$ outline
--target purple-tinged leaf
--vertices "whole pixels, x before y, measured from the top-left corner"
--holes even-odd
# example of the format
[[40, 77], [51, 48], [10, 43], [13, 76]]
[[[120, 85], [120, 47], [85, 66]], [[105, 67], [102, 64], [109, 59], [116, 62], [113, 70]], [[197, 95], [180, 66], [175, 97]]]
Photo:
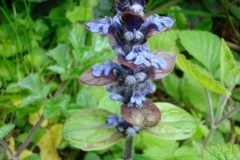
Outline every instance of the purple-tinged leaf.
[[159, 70], [153, 69], [155, 68], [150, 68], [148, 72], [148, 78], [153, 80], [155, 79], [159, 79], [164, 77], [171, 73], [174, 68], [175, 63], [176, 59], [176, 55], [168, 52], [162, 51], [158, 50], [160, 51], [154, 51], [153, 53], [155, 58], [159, 58], [165, 60], [166, 62], [166, 66], [163, 67], [165, 68], [160, 68]]
[[107, 76], [101, 75], [103, 76], [97, 77], [93, 76], [92, 72], [94, 71], [91, 69], [90, 69], [86, 71], [80, 76], [79, 81], [81, 83], [86, 85], [95, 86], [108, 86], [118, 84], [118, 82], [114, 75], [113, 76], [112, 72]]
[[161, 117], [161, 115], [160, 111], [151, 100], [148, 99], [144, 101], [143, 106], [141, 109], [139, 109], [135, 107], [128, 107], [126, 104], [122, 105], [121, 110], [121, 112], [125, 120], [129, 123], [135, 126], [137, 126], [141, 128], [148, 128], [156, 126], [160, 121]]

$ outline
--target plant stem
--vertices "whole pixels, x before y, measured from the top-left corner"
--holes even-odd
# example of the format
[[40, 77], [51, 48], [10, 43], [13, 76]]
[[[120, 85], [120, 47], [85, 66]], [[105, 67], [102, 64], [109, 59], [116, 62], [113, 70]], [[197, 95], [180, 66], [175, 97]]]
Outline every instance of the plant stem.
[[[28, 145], [32, 139], [32, 138], [35, 134], [41, 125], [41, 123], [42, 123], [44, 119], [44, 115], [42, 115], [36, 124], [32, 129], [30, 133], [23, 143], [17, 150], [16, 154], [14, 155], [17, 157], [19, 157], [23, 151]], [[63, 92], [65, 88], [67, 83], [66, 82], [65, 80], [64, 82], [62, 82], [59, 88], [55, 93], [52, 99], [54, 102], [58, 96]]]
[[207, 89], [204, 89], [206, 94], [206, 98], [208, 103], [208, 107], [210, 119], [211, 126], [215, 125], [214, 124], [214, 111], [212, 102], [211, 98], [210, 93]]
[[14, 155], [17, 157], [19, 157], [23, 150], [27, 147], [30, 142], [32, 138], [33, 137], [40, 126], [43, 120], [44, 120], [44, 116], [42, 115], [36, 124], [32, 129], [30, 133], [26, 139], [25, 140], [23, 144], [17, 149], [17, 153]]
[[0, 144], [7, 150], [11, 157], [13, 156], [13, 154], [11, 150], [8, 145], [8, 143], [7, 145], [4, 141], [0, 140]]
[[214, 113], [213, 106], [211, 98], [210, 93], [207, 89], [204, 89], [206, 94], [206, 98], [208, 103], [208, 107], [210, 119], [210, 131], [208, 135], [204, 141], [204, 143], [203, 141], [204, 146], [208, 146], [209, 143], [212, 138], [212, 137], [214, 134], [216, 129], [214, 117]]
[[219, 126], [222, 122], [226, 120], [230, 117], [235, 113], [240, 110], [240, 107], [237, 107], [235, 108], [230, 111], [225, 115], [218, 121], [215, 123], [215, 126]]
[[123, 155], [123, 159], [126, 160], [132, 160], [133, 159], [132, 154], [133, 156], [133, 136], [129, 135], [126, 137], [125, 144], [125, 146]]
[[204, 141], [203, 143], [205, 147], [209, 145], [209, 143], [213, 136], [216, 130], [216, 127], [214, 126], [213, 125], [210, 129], [210, 131], [208, 135]]

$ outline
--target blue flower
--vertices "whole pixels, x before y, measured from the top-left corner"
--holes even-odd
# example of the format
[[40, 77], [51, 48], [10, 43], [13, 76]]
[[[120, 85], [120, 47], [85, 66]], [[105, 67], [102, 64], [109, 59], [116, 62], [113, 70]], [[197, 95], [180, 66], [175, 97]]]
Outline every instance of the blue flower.
[[104, 75], [107, 76], [109, 75], [111, 70], [114, 69], [120, 70], [120, 66], [118, 64], [111, 62], [103, 62], [102, 65], [98, 66], [99, 65], [96, 65], [92, 67], [93, 71], [93, 75], [97, 77], [100, 77], [103, 72], [104, 72]]
[[111, 96], [110, 94], [110, 99], [114, 101], [124, 102], [125, 100], [125, 98], [119, 94], [112, 94]]
[[109, 27], [113, 24], [113, 20], [110, 18], [102, 18], [95, 22], [90, 22], [85, 25], [91, 32], [99, 33], [103, 33], [101, 34], [106, 35], [108, 33]]
[[109, 114], [107, 120], [106, 121], [106, 125], [109, 129], [110, 126], [117, 127], [119, 123], [118, 122], [118, 117], [112, 114]]
[[155, 92], [156, 88], [154, 84], [151, 84], [153, 83], [149, 80], [139, 85], [138, 89], [139, 89], [141, 94], [144, 96], [148, 95], [149, 94]]
[[160, 16], [156, 14], [154, 15], [152, 15], [148, 17], [142, 26], [145, 28], [146, 28], [151, 25], [155, 25], [156, 26], [158, 31], [160, 32], [163, 31], [167, 28], [173, 27], [171, 26], [174, 24], [174, 20], [168, 17], [162, 16]]
[[165, 60], [161, 58], [152, 58], [151, 61], [151, 65], [157, 70], [162, 69], [166, 69], [167, 68], [167, 64], [166, 60]]
[[146, 50], [139, 46], [134, 46], [132, 50], [125, 58], [127, 60], [133, 60], [135, 65], [139, 65], [144, 64], [146, 66], [150, 66], [150, 62], [149, 61], [153, 56], [153, 55], [148, 53], [147, 50]]
[[144, 100], [145, 102], [145, 98], [140, 92], [136, 91], [138, 92], [134, 92], [132, 96], [130, 101], [132, 106], [132, 104], [136, 104], [137, 109], [138, 108], [142, 108], [143, 104], [142, 104]]

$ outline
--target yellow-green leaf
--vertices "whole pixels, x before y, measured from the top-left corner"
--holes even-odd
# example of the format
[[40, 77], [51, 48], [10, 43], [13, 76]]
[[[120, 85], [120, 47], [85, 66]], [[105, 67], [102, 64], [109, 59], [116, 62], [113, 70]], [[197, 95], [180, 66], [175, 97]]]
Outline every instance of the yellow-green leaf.
[[180, 68], [182, 70], [186, 73], [190, 75], [191, 77], [195, 79], [203, 86], [211, 91], [221, 94], [230, 95], [230, 92], [222, 86], [220, 82], [217, 81], [206, 72], [204, 72], [195, 66], [191, 61], [187, 60], [185, 56], [181, 54], [178, 54], [177, 60], [177, 64]]
[[180, 140], [184, 139], [189, 138], [195, 133], [196, 127], [196, 123], [193, 117], [188, 113], [182, 109], [176, 106], [169, 103], [155, 103], [156, 105], [160, 110], [162, 114], [162, 118], [159, 124], [155, 127], [150, 128], [142, 131], [143, 132], [151, 135], [156, 137], [160, 139], [169, 140]]
[[87, 109], [79, 112], [75, 114], [67, 120], [65, 124], [64, 123], [63, 136], [73, 147], [79, 148], [86, 151], [97, 150], [105, 149], [111, 146], [120, 140], [123, 136], [122, 134], [118, 132], [115, 128], [107, 128], [105, 123], [107, 119], [107, 117], [110, 113], [104, 110], [98, 109]]

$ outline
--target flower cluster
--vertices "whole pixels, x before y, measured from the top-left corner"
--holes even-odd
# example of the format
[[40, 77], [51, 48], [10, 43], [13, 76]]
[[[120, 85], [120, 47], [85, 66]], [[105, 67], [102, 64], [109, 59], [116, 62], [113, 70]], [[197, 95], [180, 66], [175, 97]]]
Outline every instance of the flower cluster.
[[[172, 26], [175, 20], [165, 16], [153, 15], [146, 17], [144, 15], [145, 0], [116, 0], [116, 14], [113, 18], [107, 17], [98, 20], [94, 22], [90, 22], [84, 25], [89, 31], [94, 32], [109, 38], [109, 42], [117, 57], [113, 60], [108, 62], [103, 62], [102, 64], [93, 66], [92, 68], [83, 73], [79, 80], [84, 84], [96, 86], [107, 86], [107, 91], [111, 93], [110, 98], [114, 101], [119, 101], [128, 107], [141, 109], [149, 106], [143, 105], [145, 104], [153, 103], [148, 99], [148, 103], [143, 103], [147, 100], [146, 95], [155, 92], [155, 87], [151, 81], [152, 80], [161, 78], [169, 74], [173, 69], [175, 62], [175, 55], [164, 51], [155, 51], [151, 52], [147, 44], [147, 38], [153, 35], [164, 31]], [[107, 124], [116, 127], [119, 131], [128, 134], [127, 129], [132, 129], [136, 131], [130, 123], [123, 119], [112, 116], [108, 117]], [[120, 131], [119, 127], [120, 126], [125, 126], [121, 128], [125, 131]]]

